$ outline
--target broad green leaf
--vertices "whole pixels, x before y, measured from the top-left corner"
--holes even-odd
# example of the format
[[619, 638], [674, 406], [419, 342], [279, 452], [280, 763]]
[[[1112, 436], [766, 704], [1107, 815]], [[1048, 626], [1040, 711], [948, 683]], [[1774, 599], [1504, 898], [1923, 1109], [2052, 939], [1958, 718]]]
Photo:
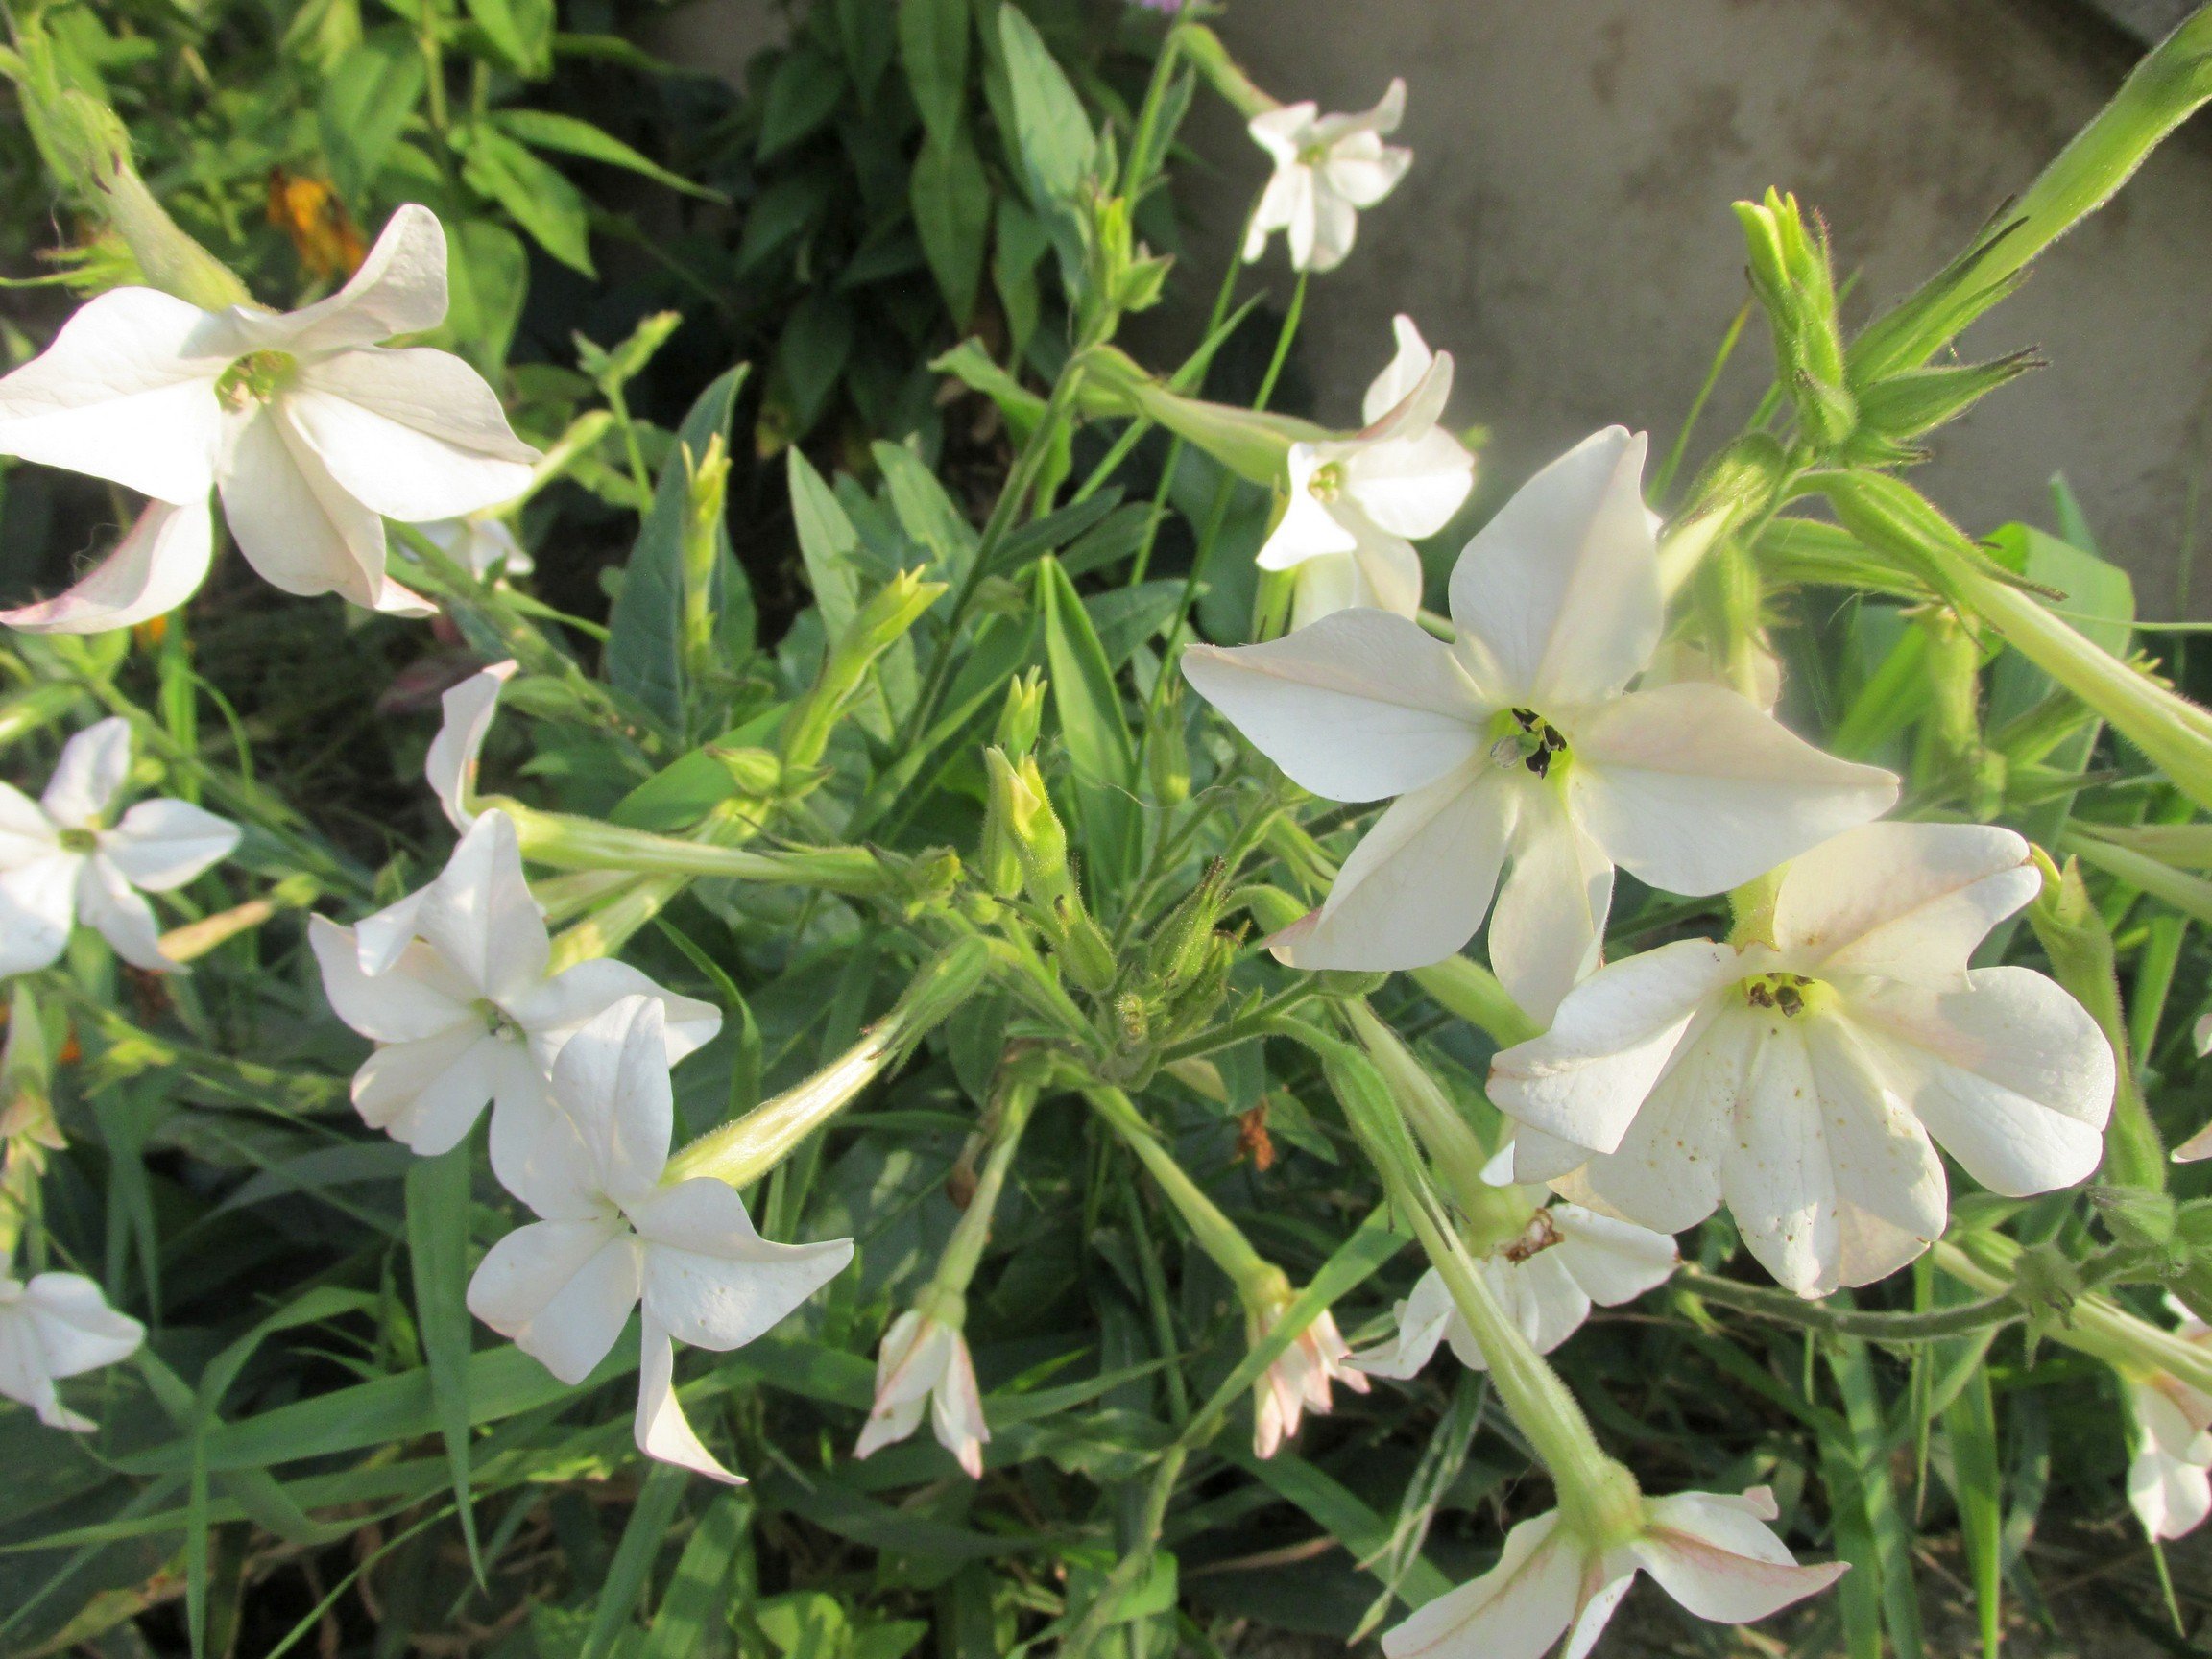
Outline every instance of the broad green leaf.
[[[627, 564], [620, 594], [612, 610], [604, 660], [609, 682], [675, 728], [683, 725], [685, 692], [682, 668], [683, 540], [690, 494], [685, 456], [701, 457], [714, 436], [728, 438], [736, 397], [747, 371], [742, 364], [716, 378], [695, 400], [659, 474], [652, 507], [644, 519]], [[750, 587], [734, 559], [725, 526], [718, 529], [715, 608], [725, 632], [737, 620], [748, 644], [753, 609]]]
[[774, 180], [748, 207], [733, 272], [740, 278], [754, 275], [809, 230], [827, 214], [837, 193], [837, 182], [828, 171], [811, 170]]
[[1014, 143], [1032, 197], [1038, 204], [1066, 207], [1076, 202], [1095, 158], [1096, 141], [1079, 98], [1046, 43], [1018, 6], [1002, 4], [998, 12], [998, 29], [1015, 112]]
[[[830, 486], [796, 445], [788, 451], [787, 473], [794, 522], [809, 582], [830, 637], [836, 638], [852, 620], [860, 601], [859, 535]], [[890, 738], [895, 719], [910, 708], [917, 688], [911, 637], [902, 637], [879, 658], [866, 688], [854, 705], [853, 715], [869, 734], [882, 740]]]
[[365, 38], [345, 57], [325, 83], [317, 112], [323, 150], [331, 166], [332, 181], [342, 198], [355, 203], [371, 199], [371, 188], [422, 97], [426, 83], [425, 64], [419, 43], [403, 29], [381, 29]]
[[915, 163], [910, 185], [910, 202], [918, 236], [955, 325], [964, 327], [974, 310], [990, 223], [991, 194], [983, 165], [966, 132], [954, 130], [948, 139], [932, 132], [925, 142]]
[[448, 311], [444, 332], [481, 369], [495, 376], [502, 369], [528, 293], [529, 258], [527, 248], [512, 230], [488, 219], [470, 218], [450, 228], [448, 238]]
[[956, 582], [965, 576], [978, 547], [979, 536], [929, 469], [906, 446], [878, 440], [870, 450], [885, 480], [899, 523], [908, 537], [930, 552], [935, 565], [931, 576]]
[[757, 155], [763, 162], [809, 136], [831, 118], [847, 85], [842, 69], [834, 59], [805, 43], [791, 50], [775, 68], [765, 94]]
[[835, 0], [837, 31], [845, 60], [865, 113], [897, 49], [898, 42], [893, 20], [887, 15], [882, 0]]
[[506, 133], [537, 150], [550, 150], [623, 168], [651, 179], [680, 192], [709, 200], [726, 200], [721, 195], [658, 164], [628, 144], [581, 119], [549, 111], [518, 108], [495, 111], [491, 119]]
[[738, 1489], [717, 1495], [700, 1518], [681, 1556], [670, 1582], [656, 1610], [638, 1659], [691, 1659], [705, 1651], [731, 1606], [740, 1541], [749, 1527], [754, 1504], [750, 1494]]
[[468, 1394], [468, 1366], [473, 1344], [473, 1320], [466, 1303], [469, 1277], [473, 1144], [470, 1137], [441, 1156], [415, 1158], [405, 1175], [407, 1232], [417, 1325], [430, 1377], [465, 1544], [479, 1583], [484, 1581], [470, 1490], [471, 1431]]
[[553, 257], [588, 276], [596, 276], [589, 250], [589, 209], [585, 198], [564, 175], [497, 129], [481, 123], [456, 131], [454, 139], [464, 157], [462, 178], [472, 188], [500, 206]]
[[554, 0], [465, 0], [469, 13], [512, 70], [527, 78], [541, 78], [550, 72], [556, 21]]
[[1021, 361], [1040, 320], [1042, 300], [1035, 267], [1051, 244], [1044, 224], [1015, 197], [1001, 194], [997, 205], [992, 261], [993, 281], [1007, 319], [1012, 360]]
[[1177, 611], [1184, 584], [1179, 579], [1146, 582], [1134, 588], [1119, 587], [1083, 601], [1109, 668], [1118, 670], [1139, 648], [1165, 627]]
[[961, 132], [970, 48], [970, 0], [896, 0], [900, 53], [909, 87], [929, 139], [944, 147], [965, 136]]
[[684, 755], [626, 794], [608, 814], [611, 821], [626, 827], [666, 833], [690, 828], [714, 807], [736, 793], [736, 781], [712, 751], [771, 746], [785, 710], [781, 704]]
[[1114, 670], [1080, 598], [1055, 558], [1047, 555], [1038, 561], [1036, 582], [1050, 671], [1051, 694], [1075, 781], [1077, 806], [1087, 831], [1083, 844], [1099, 878], [1127, 876], [1138, 845], [1134, 805], [1135, 758]]
[[[1940, 1420], [1949, 1451], [1950, 1483], [1957, 1506], [1976, 1600], [1984, 1659], [1998, 1659], [2002, 1607], [2003, 1484], [1994, 1404], [1986, 1366], [1977, 1358], [1957, 1398], [1941, 1411]], [[1972, 1341], [1945, 1342], [1943, 1349], [1972, 1347], [1987, 1352], [1987, 1336]]]
[[795, 426], [789, 438], [803, 437], [822, 416], [852, 353], [854, 326], [852, 310], [840, 297], [817, 288], [793, 307], [777, 346], [774, 366], [777, 377], [789, 396]]

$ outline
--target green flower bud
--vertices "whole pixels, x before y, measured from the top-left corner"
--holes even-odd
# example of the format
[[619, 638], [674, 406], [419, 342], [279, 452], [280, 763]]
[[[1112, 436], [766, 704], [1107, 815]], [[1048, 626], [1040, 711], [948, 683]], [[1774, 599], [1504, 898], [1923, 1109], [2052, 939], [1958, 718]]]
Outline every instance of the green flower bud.
[[1010, 682], [993, 741], [1010, 759], [1019, 760], [1028, 756], [1034, 748], [1041, 729], [1046, 685], [1042, 670], [1032, 669]]

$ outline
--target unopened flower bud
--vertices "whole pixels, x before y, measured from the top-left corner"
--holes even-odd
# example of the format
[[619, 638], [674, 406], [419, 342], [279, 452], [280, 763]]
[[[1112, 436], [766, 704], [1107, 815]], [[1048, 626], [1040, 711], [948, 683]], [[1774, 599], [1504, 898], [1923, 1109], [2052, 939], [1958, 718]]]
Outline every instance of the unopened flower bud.
[[1046, 682], [1041, 670], [1033, 669], [1015, 678], [1009, 685], [994, 738], [995, 743], [1010, 759], [1019, 760], [1027, 757], [1035, 747], [1041, 727], [1046, 692]]
[[1182, 699], [1183, 682], [1179, 676], [1170, 675], [1156, 723], [1148, 736], [1145, 754], [1148, 779], [1154, 799], [1163, 805], [1179, 805], [1190, 796], [1190, 767]]
[[782, 767], [780, 757], [772, 751], [757, 747], [719, 747], [709, 745], [709, 752], [726, 770], [741, 795], [752, 798], [769, 797], [777, 792], [782, 781]]

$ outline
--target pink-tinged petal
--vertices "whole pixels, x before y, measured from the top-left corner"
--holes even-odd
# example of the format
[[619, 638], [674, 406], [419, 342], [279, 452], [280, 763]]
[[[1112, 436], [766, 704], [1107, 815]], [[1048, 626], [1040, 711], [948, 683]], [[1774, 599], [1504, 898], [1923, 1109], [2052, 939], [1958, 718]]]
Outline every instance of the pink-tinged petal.
[[1616, 698], [1572, 723], [1567, 733], [1575, 758], [1569, 775], [1577, 815], [1614, 860], [1647, 883], [1670, 892], [1703, 895], [1736, 886], [1887, 810], [1896, 800], [1897, 779], [1884, 770], [1836, 759], [1804, 742], [1733, 690], [1708, 684], [1683, 683]]
[[320, 969], [326, 998], [341, 1020], [355, 1031], [379, 1043], [408, 1043], [467, 1027], [472, 1036], [483, 1033], [483, 1022], [471, 1006], [472, 992], [433, 950], [418, 943], [410, 947], [387, 972], [373, 976], [362, 971], [354, 932], [317, 915], [308, 920], [308, 938]]
[[643, 1203], [657, 1191], [673, 1130], [672, 1091], [667, 1068], [663, 1014], [659, 1001], [648, 998], [625, 998], [583, 1025], [564, 1045], [550, 1073], [553, 1095], [597, 1174], [597, 1190], [626, 1207]]
[[2093, 1174], [2103, 1155], [2103, 1137], [2116, 1086], [2116, 1068], [2108, 1042], [2081, 1005], [2053, 981], [2024, 967], [2002, 967], [1970, 971], [1968, 990], [1944, 993], [1899, 985], [1867, 984], [1848, 1001], [1849, 1016], [1865, 1033], [1885, 1077], [1942, 1145], [1983, 1185], [2007, 1196], [2025, 1196], [2074, 1185]]
[[517, 670], [518, 663], [510, 661], [491, 666], [447, 689], [442, 697], [443, 722], [424, 757], [424, 775], [455, 830], [465, 833], [472, 827], [475, 815], [466, 803], [475, 795], [480, 752], [504, 685]]
[[385, 539], [381, 519], [337, 486], [313, 451], [291, 432], [280, 412], [263, 406], [234, 421], [225, 469], [218, 482], [226, 517], [241, 553], [263, 578], [283, 591], [305, 597], [335, 591], [355, 605], [373, 609], [384, 595]]
[[1588, 1659], [1617, 1608], [1633, 1585], [1636, 1571], [1633, 1558], [1624, 1551], [1616, 1551], [1602, 1562], [1591, 1564], [1585, 1571], [1582, 1605], [1560, 1654], [1560, 1659]]
[[1679, 1266], [1680, 1257], [1672, 1237], [1573, 1204], [1553, 1204], [1549, 1214], [1562, 1240], [1551, 1251], [1593, 1302], [1609, 1307], [1623, 1305], [1663, 1284]]
[[1639, 487], [1647, 439], [1613, 426], [1586, 440], [1530, 478], [1467, 545], [1452, 573], [1449, 603], [1460, 635], [1456, 649], [1479, 684], [1496, 700], [1546, 709], [1589, 704], [1612, 695], [1648, 661], [1660, 637], [1661, 610], [1655, 541]]
[[1397, 351], [1392, 361], [1367, 389], [1362, 403], [1362, 422], [1372, 426], [1409, 396], [1428, 372], [1434, 356], [1411, 318], [1400, 313], [1392, 320]]
[[561, 1382], [574, 1386], [584, 1381], [612, 1349], [639, 1298], [641, 1269], [637, 1242], [616, 1219], [538, 1222], [517, 1229], [493, 1244], [471, 1279], [467, 1302], [471, 1313], [540, 1360]]
[[932, 1429], [940, 1444], [952, 1453], [969, 1479], [980, 1480], [983, 1471], [982, 1447], [991, 1439], [969, 1350], [961, 1333], [951, 1332], [947, 1366], [931, 1395]]
[[879, 1344], [874, 1402], [854, 1452], [856, 1458], [865, 1458], [883, 1447], [908, 1438], [918, 1427], [948, 1358], [950, 1333], [938, 1321], [925, 1321], [919, 1311], [911, 1309], [897, 1316]]
[[688, 1344], [724, 1352], [749, 1344], [786, 1317], [850, 1263], [854, 1249], [850, 1238], [789, 1246], [761, 1239], [733, 1188], [711, 1178], [698, 1178], [661, 1188], [628, 1209], [646, 1249], [645, 1300], [654, 1316]]
[[1842, 1561], [1802, 1567], [1760, 1518], [1760, 1510], [1718, 1495], [1686, 1492], [1647, 1503], [1649, 1528], [1628, 1547], [1638, 1562], [1678, 1604], [1697, 1617], [1718, 1623], [1743, 1623], [1761, 1619], [1828, 1587], [1848, 1569]]
[[1488, 1093], [1501, 1109], [1520, 1122], [1599, 1152], [1614, 1152], [1670, 1064], [1703, 1002], [1742, 972], [1736, 952], [1712, 941], [1693, 940], [1671, 944], [1599, 970], [1567, 995], [1546, 1035], [1504, 1050], [1493, 1060]]
[[41, 799], [41, 806], [52, 823], [65, 829], [97, 829], [129, 777], [132, 739], [128, 720], [112, 716], [75, 733], [66, 743]]
[[1543, 1659], [1575, 1619], [1581, 1599], [1582, 1553], [1559, 1528], [1555, 1511], [1517, 1525], [1508, 1532], [1500, 1561], [1490, 1572], [1425, 1604], [1382, 1637], [1385, 1659]]
[[1389, 1343], [1353, 1356], [1349, 1363], [1367, 1375], [1401, 1381], [1409, 1380], [1425, 1367], [1457, 1317], [1457, 1310], [1439, 1273], [1431, 1267], [1421, 1276], [1408, 1298], [1395, 1307], [1396, 1330]]
[[58, 959], [65, 947], [75, 919], [80, 866], [84, 862], [78, 854], [57, 852], [0, 872], [0, 976], [41, 969]]
[[178, 971], [180, 966], [161, 950], [159, 926], [149, 904], [102, 855], [95, 854], [80, 862], [77, 878], [77, 913], [80, 919], [102, 934], [116, 954], [131, 965], [151, 972]]
[[541, 982], [551, 950], [542, 913], [526, 886], [514, 824], [500, 811], [483, 813], [457, 846], [441, 877], [424, 891], [413, 920], [421, 938], [445, 956], [484, 996], [500, 1004], [526, 992]]
[[1325, 902], [1310, 922], [1271, 942], [1278, 959], [1299, 968], [1391, 971], [1428, 966], [1457, 953], [1475, 934], [1490, 902], [1512, 827], [1515, 795], [1502, 772], [1479, 760], [1403, 796], [1384, 812], [1346, 860]]
[[188, 803], [169, 798], [140, 802], [130, 808], [114, 830], [101, 835], [99, 853], [135, 887], [148, 892], [169, 891], [187, 882], [234, 851], [242, 835], [239, 827]]
[[214, 557], [212, 519], [205, 493], [182, 504], [150, 501], [114, 550], [75, 585], [58, 596], [0, 613], [0, 624], [33, 633], [86, 634], [132, 626], [171, 612], [190, 598], [204, 582]]
[[1346, 611], [1276, 641], [1231, 649], [1193, 645], [1182, 657], [1183, 671], [1194, 688], [1300, 786], [1334, 801], [1369, 801], [1405, 793], [1433, 782], [1475, 757], [1482, 748], [1485, 709], [1447, 648], [1407, 618], [1367, 611]]
[[352, 1101], [364, 1120], [422, 1156], [435, 1156], [449, 1150], [466, 1137], [494, 1091], [503, 1043], [477, 1024], [461, 1024], [434, 1036], [379, 1046], [356, 1071], [351, 1088]]
[[701, 1442], [685, 1416], [674, 1387], [673, 1348], [669, 1333], [647, 1316], [643, 1325], [638, 1402], [634, 1424], [635, 1443], [646, 1455], [732, 1485], [745, 1484], [743, 1479], [723, 1465]]
[[0, 453], [105, 478], [143, 494], [180, 505], [204, 497], [211, 487], [222, 421], [214, 383], [241, 346], [227, 321], [152, 288], [126, 287], [101, 295], [79, 308], [41, 355], [0, 379]]
[[317, 353], [371, 345], [396, 336], [430, 331], [444, 321], [447, 305], [447, 250], [444, 229], [432, 210], [412, 203], [396, 209], [354, 276], [337, 294], [275, 321], [284, 332], [283, 346], [297, 352]]
[[1705, 1219], [1720, 1203], [1723, 1166], [1735, 1137], [1734, 1123], [1739, 1107], [1746, 1099], [1759, 1029], [1745, 1010], [1733, 1007], [1705, 1018], [1686, 1034], [1671, 1064], [1652, 1090], [1614, 1154], [1590, 1160], [1569, 1190], [1575, 1201], [1600, 1205], [1636, 1223], [1661, 1233], [1675, 1234]]
[[1997, 826], [1883, 822], [1842, 833], [1794, 859], [1781, 885], [1775, 907], [1776, 946], [1811, 973], [1869, 974], [1936, 990], [1963, 990], [1970, 954], [1993, 926], [2034, 898], [2042, 883], [2022, 837]]
[[1491, 964], [1504, 989], [1530, 1018], [1547, 1025], [1565, 995], [1598, 967], [1614, 882], [1614, 867], [1601, 849], [1575, 820], [1558, 789], [1531, 778], [1516, 780], [1520, 807], [1511, 845], [1511, 864], [1498, 896], [1486, 946]]
[[352, 350], [303, 365], [295, 383], [281, 396], [285, 416], [344, 490], [373, 511], [403, 521], [446, 518], [509, 502], [528, 488], [539, 453], [514, 436], [493, 388], [464, 360], [443, 350], [419, 349]]

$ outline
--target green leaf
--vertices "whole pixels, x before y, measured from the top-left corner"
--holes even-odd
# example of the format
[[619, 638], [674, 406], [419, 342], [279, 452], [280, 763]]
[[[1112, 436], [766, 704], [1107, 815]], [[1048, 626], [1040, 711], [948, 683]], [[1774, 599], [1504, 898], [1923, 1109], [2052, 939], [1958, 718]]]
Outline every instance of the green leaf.
[[596, 276], [589, 252], [589, 210], [585, 198], [564, 175], [506, 134], [486, 124], [457, 130], [453, 138], [464, 158], [462, 175], [469, 185], [502, 207], [521, 228], [556, 259], [588, 276]]
[[[1987, 1369], [1977, 1361], [1955, 1401], [1940, 1415], [1950, 1453], [1950, 1483], [1958, 1508], [1976, 1600], [1984, 1659], [1998, 1659], [2002, 1607], [2003, 1486], [1995, 1413]], [[1986, 1336], [1974, 1345], [1986, 1351]]]
[[469, 1256], [471, 1214], [472, 1144], [468, 1139], [443, 1155], [414, 1159], [405, 1176], [407, 1234], [418, 1330], [430, 1378], [466, 1548], [479, 1585], [485, 1581], [470, 1494], [471, 1431], [467, 1386], [469, 1361], [472, 1352], [472, 1317], [466, 1304], [470, 1266]]
[[465, 0], [469, 16], [494, 47], [508, 68], [529, 79], [539, 79], [550, 73], [556, 22], [554, 0]]
[[901, 445], [878, 440], [871, 445], [871, 453], [883, 474], [900, 525], [908, 537], [930, 552], [935, 565], [932, 576], [956, 583], [965, 576], [980, 543], [978, 535], [934, 475], [913, 451]]
[[1184, 584], [1179, 579], [1144, 583], [1135, 588], [1117, 588], [1083, 601], [1110, 669], [1119, 669], [1139, 648], [1163, 628], [1177, 612]]
[[711, 201], [728, 201], [725, 197], [658, 164], [628, 144], [581, 119], [549, 111], [527, 109], [496, 110], [491, 118], [504, 132], [536, 149], [554, 151], [620, 167], [651, 179], [680, 192]]
[[[859, 535], [830, 486], [798, 447], [788, 450], [787, 474], [795, 526], [809, 583], [830, 638], [840, 637], [860, 604]], [[896, 716], [911, 706], [916, 689], [912, 641], [902, 635], [881, 657], [853, 709], [854, 719], [874, 737], [889, 739]]]
[[981, 276], [991, 211], [990, 186], [980, 158], [967, 133], [955, 130], [948, 139], [931, 132], [917, 157], [910, 183], [910, 203], [922, 246], [955, 325], [964, 328], [974, 310]]
[[1138, 845], [1132, 796], [1136, 763], [1114, 670], [1078, 594], [1055, 558], [1046, 555], [1037, 563], [1037, 587], [1050, 672], [1051, 693], [1076, 783], [1077, 805], [1086, 830], [1084, 851], [1094, 864], [1108, 865], [1099, 875], [1125, 876]]
[[[1264, 1459], [1254, 1455], [1249, 1446], [1238, 1440], [1216, 1448], [1222, 1456], [1257, 1478], [1338, 1540], [1355, 1562], [1370, 1565], [1387, 1556], [1393, 1542], [1393, 1527], [1352, 1492], [1286, 1448]], [[1452, 1579], [1424, 1556], [1416, 1555], [1405, 1569], [1401, 1581], [1408, 1605], [1419, 1606], [1452, 1589]]]
[[1001, 5], [998, 14], [998, 27], [1015, 114], [1015, 141], [1021, 165], [1033, 200], [1042, 205], [1069, 206], [1075, 203], [1095, 160], [1096, 140], [1077, 94], [1037, 31], [1018, 6]]
[[970, 45], [970, 0], [896, 0], [901, 58], [912, 95], [929, 139], [944, 147], [961, 138]]
[[865, 112], [897, 48], [896, 33], [880, 0], [835, 0], [835, 13], [839, 39], [851, 76]]
[[1045, 225], [1012, 195], [1001, 195], [998, 201], [992, 264], [993, 281], [1007, 318], [1012, 360], [1020, 361], [1039, 324], [1042, 301], [1035, 268], [1051, 243]]
[[851, 355], [854, 336], [854, 317], [846, 303], [834, 295], [816, 288], [793, 307], [776, 349], [774, 372], [790, 397], [795, 425], [791, 438], [803, 437], [822, 415]]
[[385, 29], [370, 35], [343, 58], [325, 82], [317, 111], [323, 150], [331, 167], [332, 181], [343, 199], [363, 202], [421, 98], [426, 84], [426, 67], [419, 45], [405, 30]]
[[713, 1650], [709, 1645], [725, 1620], [733, 1600], [740, 1543], [751, 1522], [753, 1500], [742, 1490], [719, 1494], [700, 1518], [653, 1617], [638, 1659], [687, 1659]]
[[[685, 708], [681, 647], [684, 529], [689, 509], [689, 486], [685, 455], [702, 456], [714, 436], [729, 437], [735, 400], [747, 370], [742, 364], [719, 376], [695, 399], [659, 473], [654, 499], [627, 561], [621, 591], [612, 611], [604, 661], [609, 682], [676, 728], [682, 724]], [[752, 613], [751, 589], [730, 547], [726, 526], [718, 530], [715, 600], [718, 615]]]
[[765, 94], [757, 156], [763, 162], [806, 138], [830, 120], [842, 97], [847, 82], [837, 61], [812, 46], [804, 43], [790, 51], [776, 67]]
[[1889, 1460], [1894, 1448], [1888, 1438], [1866, 1343], [1855, 1338], [1832, 1338], [1824, 1347], [1842, 1397], [1850, 1437], [1848, 1450], [1879, 1578], [1882, 1621], [1897, 1659], [1921, 1659], [1923, 1649], [1913, 1561], [1913, 1538], [1911, 1521], [1899, 1502]]
[[620, 1543], [608, 1569], [579, 1659], [603, 1659], [613, 1650], [618, 1636], [624, 1633], [647, 1588], [654, 1562], [691, 1478], [682, 1466], [652, 1462], [642, 1488], [627, 1519]]
[[460, 349], [487, 373], [496, 375], [503, 366], [528, 293], [529, 254], [520, 238], [503, 226], [487, 219], [471, 218], [450, 228], [448, 239], [448, 310], [445, 330]]

